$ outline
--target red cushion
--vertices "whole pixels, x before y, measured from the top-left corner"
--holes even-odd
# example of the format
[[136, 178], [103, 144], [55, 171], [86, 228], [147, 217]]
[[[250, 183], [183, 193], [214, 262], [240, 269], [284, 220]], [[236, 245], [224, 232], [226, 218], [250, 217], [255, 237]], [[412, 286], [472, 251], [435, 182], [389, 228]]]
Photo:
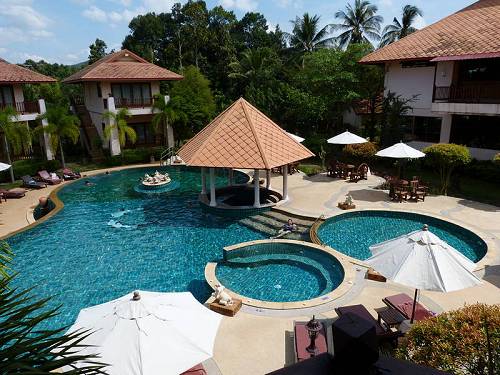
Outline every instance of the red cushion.
[[207, 375], [207, 374], [202, 364], [199, 364], [186, 371], [179, 375]]

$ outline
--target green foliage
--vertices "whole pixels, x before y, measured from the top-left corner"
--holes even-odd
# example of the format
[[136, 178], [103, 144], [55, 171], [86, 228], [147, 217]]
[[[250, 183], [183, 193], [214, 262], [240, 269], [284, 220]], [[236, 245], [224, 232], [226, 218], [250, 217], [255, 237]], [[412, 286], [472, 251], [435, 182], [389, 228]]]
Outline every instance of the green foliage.
[[106, 126], [104, 130], [104, 136], [106, 140], [110, 139], [114, 130], [117, 131], [119, 143], [122, 149], [125, 145], [127, 140], [133, 144], [136, 142], [137, 136], [136, 132], [132, 127], [128, 125], [127, 120], [131, 115], [129, 110], [126, 108], [121, 108], [116, 112], [106, 111], [103, 115], [103, 119], [107, 120], [113, 124], [111, 124]]
[[118, 156], [111, 156], [106, 159], [104, 163], [105, 167], [113, 167], [123, 165], [136, 164], [149, 163], [151, 156], [155, 156], [155, 160], [159, 160], [163, 149], [162, 147], [150, 147], [146, 148], [132, 148], [122, 150], [122, 155]]
[[403, 8], [401, 23], [395, 16], [392, 24], [387, 25], [383, 30], [380, 45], [382, 47], [394, 42], [418, 30], [413, 26], [413, 25], [417, 17], [418, 16], [422, 17], [423, 13], [418, 7], [411, 5], [405, 5]]
[[467, 147], [461, 145], [451, 144], [434, 144], [424, 149], [423, 151], [426, 155], [425, 161], [439, 171], [441, 187], [440, 190], [442, 194], [447, 195], [451, 176], [455, 168], [466, 165], [471, 161], [470, 153]]
[[161, 136], [164, 147], [165, 146], [173, 147], [173, 144], [168, 144], [168, 127], [173, 124], [178, 123], [186, 122], [184, 113], [177, 111], [172, 104], [172, 101], [166, 102], [164, 96], [160, 94], [155, 96], [153, 104], [153, 114], [152, 124], [154, 128], [155, 133]]
[[493, 161], [494, 162], [498, 164], [500, 164], [500, 153], [498, 153], [494, 156]]
[[[26, 175], [35, 176], [39, 170], [46, 170], [50, 172], [54, 172], [61, 168], [61, 163], [57, 160], [46, 160], [32, 159], [30, 160], [17, 160], [12, 163], [13, 167], [14, 174], [16, 179], [22, 178], [20, 177]], [[8, 177], [8, 171], [0, 172], [0, 181], [6, 181]]]
[[321, 165], [309, 164], [300, 164], [298, 168], [299, 170], [308, 176], [312, 176], [322, 172], [323, 170], [324, 172], [324, 167], [320, 166]]
[[98, 38], [97, 37], [94, 43], [93, 43], [89, 46], [89, 50], [88, 63], [89, 65], [97, 61], [106, 55], [106, 50], [107, 46], [105, 42], [102, 40]]
[[404, 116], [413, 110], [410, 104], [418, 97], [415, 95], [410, 98], [404, 98], [401, 96], [389, 91], [384, 98], [382, 105], [382, 115], [380, 120], [381, 126], [380, 125], [381, 131], [380, 140], [381, 146], [386, 147], [395, 143], [403, 140], [404, 130], [409, 120], [409, 116]]
[[346, 145], [343, 150], [343, 159], [349, 162], [360, 163], [367, 163], [371, 162], [374, 158], [377, 151], [378, 151], [377, 147], [374, 143], [370, 142], [366, 142], [366, 143]]
[[458, 375], [487, 375], [500, 373], [500, 315], [500, 305], [475, 304], [453, 311], [441, 314], [434, 318], [425, 320], [415, 323], [405, 337], [404, 344], [398, 347], [396, 357]]

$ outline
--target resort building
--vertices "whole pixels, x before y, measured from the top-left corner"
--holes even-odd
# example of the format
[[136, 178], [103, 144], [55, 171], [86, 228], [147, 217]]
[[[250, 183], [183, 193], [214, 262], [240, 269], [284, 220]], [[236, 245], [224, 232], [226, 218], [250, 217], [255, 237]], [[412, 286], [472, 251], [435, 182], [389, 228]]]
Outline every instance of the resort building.
[[[46, 112], [46, 105], [44, 99], [40, 98], [31, 101], [25, 100], [23, 88], [26, 84], [55, 83], [55, 79], [33, 71], [15, 64], [12, 64], [0, 58], [0, 109], [7, 107], [12, 107], [18, 113], [12, 120], [21, 124], [36, 126], [34, 123], [38, 116]], [[40, 147], [39, 153], [44, 153], [48, 160], [53, 160], [53, 155], [49, 143], [48, 135], [38, 142], [35, 142], [33, 147]], [[46, 125], [46, 120], [42, 120], [42, 124]]]
[[407, 133], [412, 146], [421, 149], [432, 143], [455, 143], [469, 146], [472, 156], [478, 159], [491, 159], [500, 149], [500, 0], [481, 0], [431, 25], [364, 57], [360, 62], [366, 64], [380, 64], [385, 66], [385, 93], [392, 92], [406, 99], [414, 98], [410, 105], [413, 110], [407, 115], [412, 117], [411, 126]]
[[[131, 116], [126, 122], [137, 132], [137, 146], [144, 146], [153, 145], [157, 143], [151, 124], [153, 113], [153, 97], [160, 93], [160, 81], [181, 80], [182, 76], [151, 63], [128, 50], [122, 50], [106, 56], [69, 77], [63, 80], [63, 83], [82, 84], [83, 88], [83, 98], [75, 98], [73, 105], [76, 113], [79, 115], [84, 133], [84, 142], [89, 150], [94, 144], [97, 138], [101, 140], [104, 148], [110, 148], [111, 155], [120, 155], [121, 149], [116, 130], [112, 133], [109, 141], [104, 138], [104, 128], [111, 123], [102, 116], [108, 111], [115, 113], [122, 108], [128, 108]], [[168, 145], [172, 146], [174, 142], [171, 126], [168, 130]], [[168, 95], [164, 99], [169, 100]]]

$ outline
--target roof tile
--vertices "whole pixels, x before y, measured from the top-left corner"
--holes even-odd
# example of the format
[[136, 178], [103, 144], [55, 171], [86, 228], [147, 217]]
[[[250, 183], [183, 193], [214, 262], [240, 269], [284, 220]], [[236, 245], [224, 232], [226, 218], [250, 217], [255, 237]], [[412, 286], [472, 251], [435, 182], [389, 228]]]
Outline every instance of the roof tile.
[[56, 79], [44, 75], [26, 68], [22, 67], [18, 65], [9, 63], [6, 61], [0, 58], [0, 83], [7, 83], [11, 84], [18, 83], [51, 83], [56, 82]]

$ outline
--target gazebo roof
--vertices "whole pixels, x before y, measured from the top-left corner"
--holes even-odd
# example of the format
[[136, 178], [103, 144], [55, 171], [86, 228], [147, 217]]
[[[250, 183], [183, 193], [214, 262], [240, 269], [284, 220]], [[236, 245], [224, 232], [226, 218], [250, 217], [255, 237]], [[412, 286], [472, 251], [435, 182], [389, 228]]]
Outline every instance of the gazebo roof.
[[241, 97], [190, 140], [179, 150], [178, 155], [190, 166], [253, 169], [270, 169], [314, 156], [312, 152], [292, 138], [280, 127], [256, 108]]

